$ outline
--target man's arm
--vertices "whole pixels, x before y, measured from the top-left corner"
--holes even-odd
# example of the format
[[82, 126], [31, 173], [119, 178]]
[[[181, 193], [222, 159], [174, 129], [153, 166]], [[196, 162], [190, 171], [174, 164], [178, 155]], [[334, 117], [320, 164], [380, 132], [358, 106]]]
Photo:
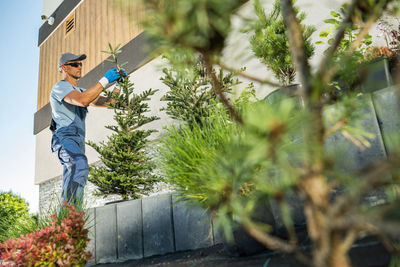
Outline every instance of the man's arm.
[[[116, 102], [115, 99], [114, 99], [107, 97], [101, 96], [99, 95], [95, 100], [90, 103], [91, 106], [96, 107], [110, 107], [109, 104], [109, 103], [114, 104]], [[113, 91], [113, 93], [120, 94], [120, 90], [119, 89], [115, 87]]]
[[71, 92], [66, 96], [64, 97], [64, 101], [70, 104], [84, 107], [88, 105], [97, 98], [102, 91], [103, 90], [103, 86], [98, 82], [92, 87], [88, 89], [83, 92], [78, 92], [80, 91], [75, 90]]
[[82, 92], [77, 91], [75, 90], [71, 92], [64, 97], [64, 101], [65, 101], [70, 104], [83, 107], [87, 106], [96, 100], [98, 101], [100, 93], [101, 93], [108, 83], [114, 82], [114, 81], [120, 77], [120, 75], [117, 70], [114, 68], [107, 71], [107, 72], [103, 78], [92, 87]]

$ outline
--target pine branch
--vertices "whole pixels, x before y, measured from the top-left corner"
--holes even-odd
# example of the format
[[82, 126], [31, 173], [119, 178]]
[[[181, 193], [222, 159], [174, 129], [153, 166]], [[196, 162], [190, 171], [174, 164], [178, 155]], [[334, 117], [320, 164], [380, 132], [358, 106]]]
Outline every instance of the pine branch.
[[262, 79], [260, 78], [245, 72], [244, 70], [238, 70], [228, 66], [222, 62], [221, 61], [217, 63], [221, 68], [229, 71], [244, 78], [248, 79], [252, 81], [257, 82], [261, 84], [266, 84], [274, 87], [281, 88], [281, 85], [279, 84], [266, 79]]
[[239, 114], [235, 109], [228, 99], [227, 99], [222, 90], [221, 85], [216, 76], [214, 72], [214, 71], [210, 56], [207, 52], [203, 53], [202, 54], [204, 60], [208, 75], [210, 76], [213, 84], [213, 87], [217, 94], [219, 98], [224, 105], [235, 121], [242, 125], [244, 124], [243, 120]]

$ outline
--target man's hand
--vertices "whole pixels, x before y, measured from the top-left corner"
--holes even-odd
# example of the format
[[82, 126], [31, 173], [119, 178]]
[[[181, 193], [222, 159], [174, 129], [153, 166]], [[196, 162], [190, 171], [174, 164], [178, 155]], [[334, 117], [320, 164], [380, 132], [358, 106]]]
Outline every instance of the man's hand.
[[113, 69], [109, 69], [104, 76], [99, 81], [103, 88], [107, 88], [106, 87], [108, 84], [113, 82], [121, 77], [120, 73], [118, 72], [116, 68], [111, 68]]
[[120, 74], [117, 70], [116, 68], [111, 68], [113, 69], [108, 70], [104, 76], [106, 79], [107, 77], [108, 82], [111, 83], [118, 79], [121, 75]]

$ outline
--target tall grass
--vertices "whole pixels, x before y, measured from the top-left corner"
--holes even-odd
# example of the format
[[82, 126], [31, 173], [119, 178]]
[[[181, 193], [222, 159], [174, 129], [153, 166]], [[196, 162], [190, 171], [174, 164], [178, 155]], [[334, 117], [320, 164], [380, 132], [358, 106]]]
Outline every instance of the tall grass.
[[213, 116], [203, 120], [202, 123], [194, 123], [190, 125], [173, 125], [166, 129], [164, 136], [159, 140], [158, 153], [158, 160], [160, 163], [161, 170], [167, 182], [173, 186], [179, 196], [196, 200], [202, 203], [208, 196], [207, 179], [203, 174], [202, 169], [211, 162], [213, 162], [225, 145], [233, 143], [233, 139], [240, 138], [242, 131], [236, 123], [232, 123], [226, 112], [217, 108]]

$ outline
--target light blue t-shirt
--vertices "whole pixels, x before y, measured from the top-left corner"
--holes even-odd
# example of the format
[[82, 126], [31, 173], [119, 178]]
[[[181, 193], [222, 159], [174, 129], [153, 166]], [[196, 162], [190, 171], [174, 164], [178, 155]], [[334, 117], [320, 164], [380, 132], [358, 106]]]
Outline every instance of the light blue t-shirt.
[[64, 101], [64, 97], [74, 90], [81, 92], [85, 91], [86, 89], [73, 86], [73, 85], [66, 81], [63, 80], [54, 85], [50, 94], [50, 103], [52, 110], [52, 117], [54, 121], [55, 121], [57, 125], [57, 129], [68, 126], [74, 121], [76, 114], [76, 110], [77, 106], [68, 103]]

